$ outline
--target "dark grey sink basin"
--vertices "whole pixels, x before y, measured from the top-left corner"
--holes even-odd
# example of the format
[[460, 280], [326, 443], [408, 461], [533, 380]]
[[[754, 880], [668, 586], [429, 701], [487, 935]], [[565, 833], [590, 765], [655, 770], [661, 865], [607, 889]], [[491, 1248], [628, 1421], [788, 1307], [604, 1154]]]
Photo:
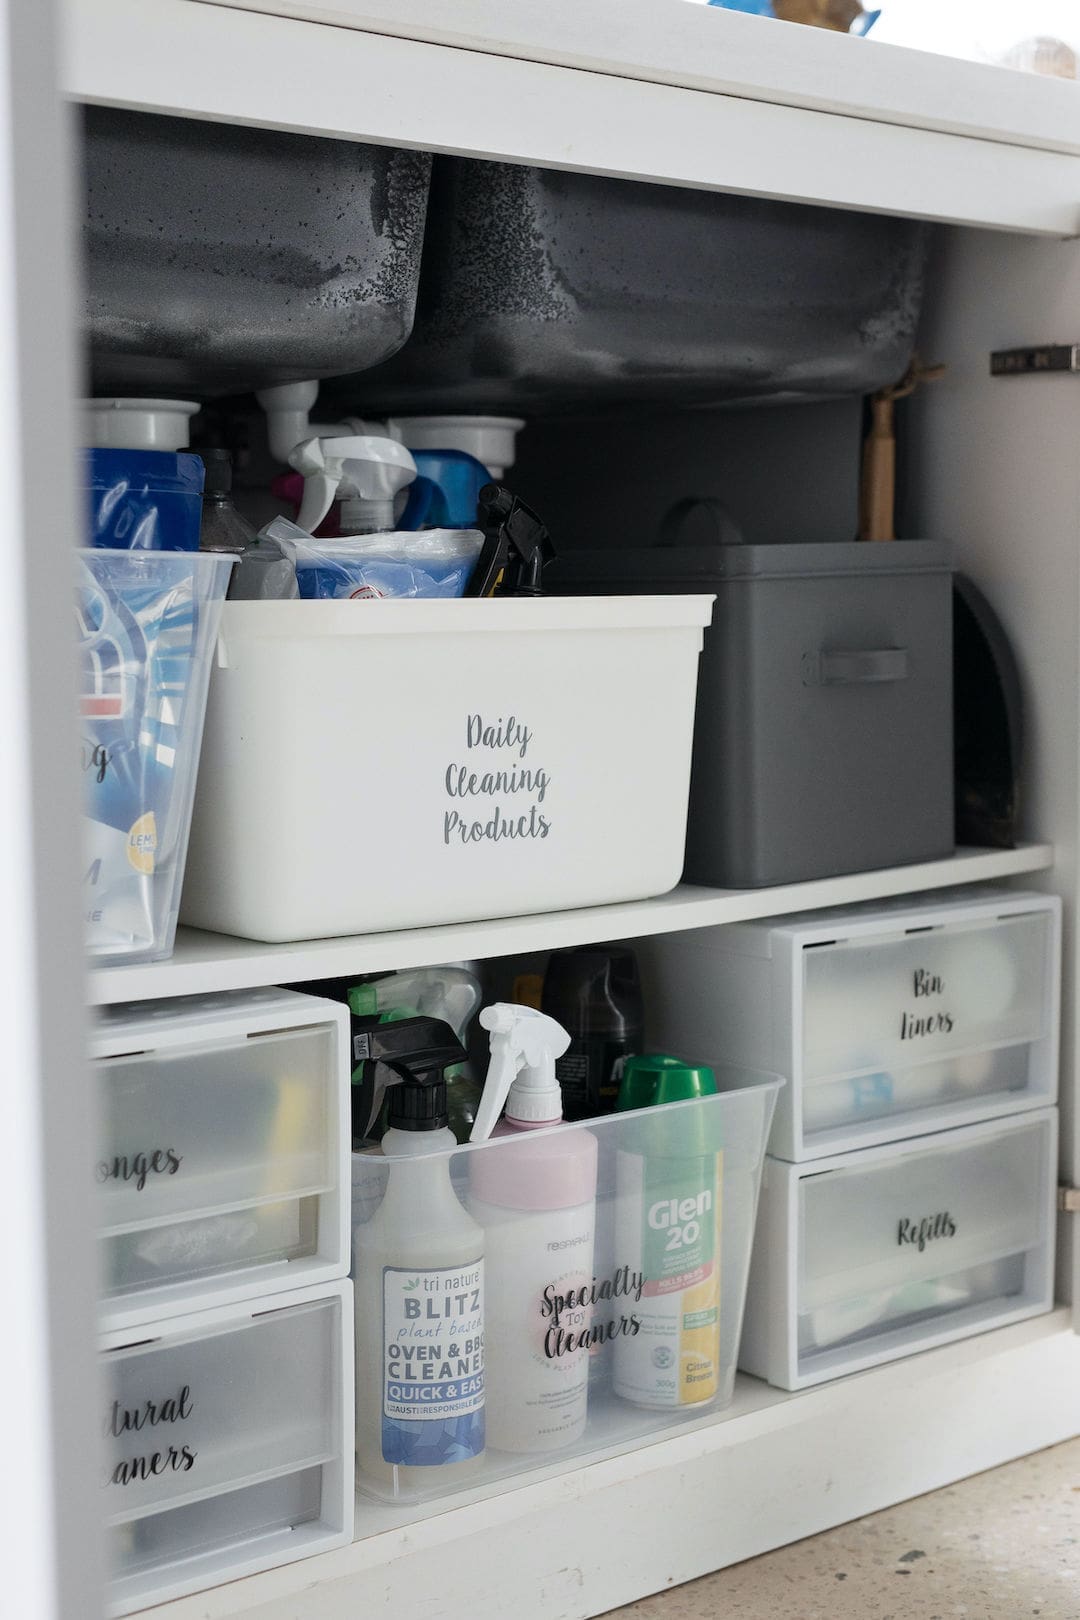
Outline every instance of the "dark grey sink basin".
[[95, 392], [192, 395], [196, 398], [368, 368], [392, 355], [407, 338], [413, 320], [431, 165], [427, 154], [99, 108], [85, 109], [86, 247], [87, 284], [85, 322]]
[[553, 413], [633, 402], [706, 404], [768, 396], [820, 396], [869, 392], [898, 378], [909, 363], [920, 306], [928, 229], [914, 222], [611, 179], [459, 159], [436, 159], [416, 321], [411, 339], [391, 361], [331, 390], [370, 410]]

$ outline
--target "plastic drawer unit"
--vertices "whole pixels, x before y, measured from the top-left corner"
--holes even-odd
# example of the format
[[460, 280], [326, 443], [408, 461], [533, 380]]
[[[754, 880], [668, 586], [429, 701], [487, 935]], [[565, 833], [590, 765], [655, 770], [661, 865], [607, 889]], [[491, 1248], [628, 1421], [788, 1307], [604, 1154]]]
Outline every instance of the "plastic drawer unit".
[[795, 1389], [1047, 1311], [1052, 1308], [1057, 1110], [1047, 1109], [802, 1165], [766, 1158], [739, 1366], [781, 1388]]
[[351, 1539], [353, 1505], [351, 1284], [346, 1281], [304, 1290], [255, 1306], [234, 1305], [176, 1319], [149, 1333], [109, 1334], [103, 1341], [104, 1488], [111, 1574], [110, 1613], [121, 1614], [338, 1546]]
[[981, 890], [733, 925], [653, 941], [643, 950], [658, 1039], [720, 1064], [747, 1065], [781, 1073], [789, 1082], [779, 1096], [769, 1153], [796, 1162], [1044, 1106], [1057, 1100], [1061, 904], [1051, 895]]
[[103, 1326], [121, 1329], [226, 1302], [258, 1297], [345, 1276], [349, 1267], [348, 1013], [338, 1004], [287, 991], [270, 990], [119, 1008], [100, 1020], [93, 1047], [100, 1098], [100, 1133], [95, 1160], [100, 1228]]

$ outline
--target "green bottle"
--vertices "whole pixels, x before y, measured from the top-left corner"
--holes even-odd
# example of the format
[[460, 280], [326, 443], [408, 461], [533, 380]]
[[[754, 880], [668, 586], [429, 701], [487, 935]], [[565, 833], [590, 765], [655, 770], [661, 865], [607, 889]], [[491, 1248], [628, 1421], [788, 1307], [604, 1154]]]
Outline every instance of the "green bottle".
[[616, 1395], [650, 1409], [704, 1404], [715, 1398], [719, 1388], [722, 1160], [716, 1111], [698, 1103], [719, 1091], [712, 1069], [663, 1054], [629, 1058], [625, 1066], [617, 1105], [618, 1111], [645, 1110], [636, 1124], [623, 1126], [616, 1164], [616, 1235], [618, 1258], [644, 1279], [636, 1311], [638, 1332], [615, 1341], [614, 1387]]

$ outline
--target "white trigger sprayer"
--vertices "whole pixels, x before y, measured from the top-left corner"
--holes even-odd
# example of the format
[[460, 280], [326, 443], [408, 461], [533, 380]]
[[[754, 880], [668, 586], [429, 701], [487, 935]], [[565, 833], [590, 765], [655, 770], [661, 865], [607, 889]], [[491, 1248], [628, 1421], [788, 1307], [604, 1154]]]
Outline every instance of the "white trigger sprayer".
[[480, 1025], [490, 1032], [491, 1059], [480, 1104], [469, 1140], [476, 1142], [488, 1140], [506, 1103], [508, 1120], [533, 1126], [562, 1120], [562, 1090], [555, 1075], [555, 1063], [569, 1048], [571, 1036], [553, 1019], [527, 1006], [497, 1002], [479, 1013]]
[[304, 492], [297, 525], [310, 534], [321, 524], [339, 494], [342, 501], [341, 528], [346, 534], [394, 530], [394, 497], [416, 478], [416, 464], [408, 448], [392, 438], [370, 435], [310, 438], [297, 445], [289, 456], [290, 465], [305, 476]]

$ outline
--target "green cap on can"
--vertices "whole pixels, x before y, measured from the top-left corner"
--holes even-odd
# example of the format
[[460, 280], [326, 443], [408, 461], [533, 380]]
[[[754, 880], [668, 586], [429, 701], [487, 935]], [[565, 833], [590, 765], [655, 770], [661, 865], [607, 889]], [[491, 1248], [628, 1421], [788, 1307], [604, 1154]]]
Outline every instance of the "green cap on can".
[[649, 1157], [699, 1157], [717, 1152], [722, 1145], [719, 1112], [711, 1108], [669, 1110], [659, 1105], [697, 1101], [717, 1095], [719, 1090], [713, 1070], [706, 1065], [689, 1063], [668, 1054], [647, 1054], [626, 1059], [617, 1104], [618, 1111], [645, 1110], [638, 1121], [623, 1128], [618, 1145]]
[[667, 1054], [631, 1056], [625, 1063], [616, 1107], [620, 1112], [714, 1095], [718, 1090], [713, 1070], [708, 1066], [688, 1063]]

